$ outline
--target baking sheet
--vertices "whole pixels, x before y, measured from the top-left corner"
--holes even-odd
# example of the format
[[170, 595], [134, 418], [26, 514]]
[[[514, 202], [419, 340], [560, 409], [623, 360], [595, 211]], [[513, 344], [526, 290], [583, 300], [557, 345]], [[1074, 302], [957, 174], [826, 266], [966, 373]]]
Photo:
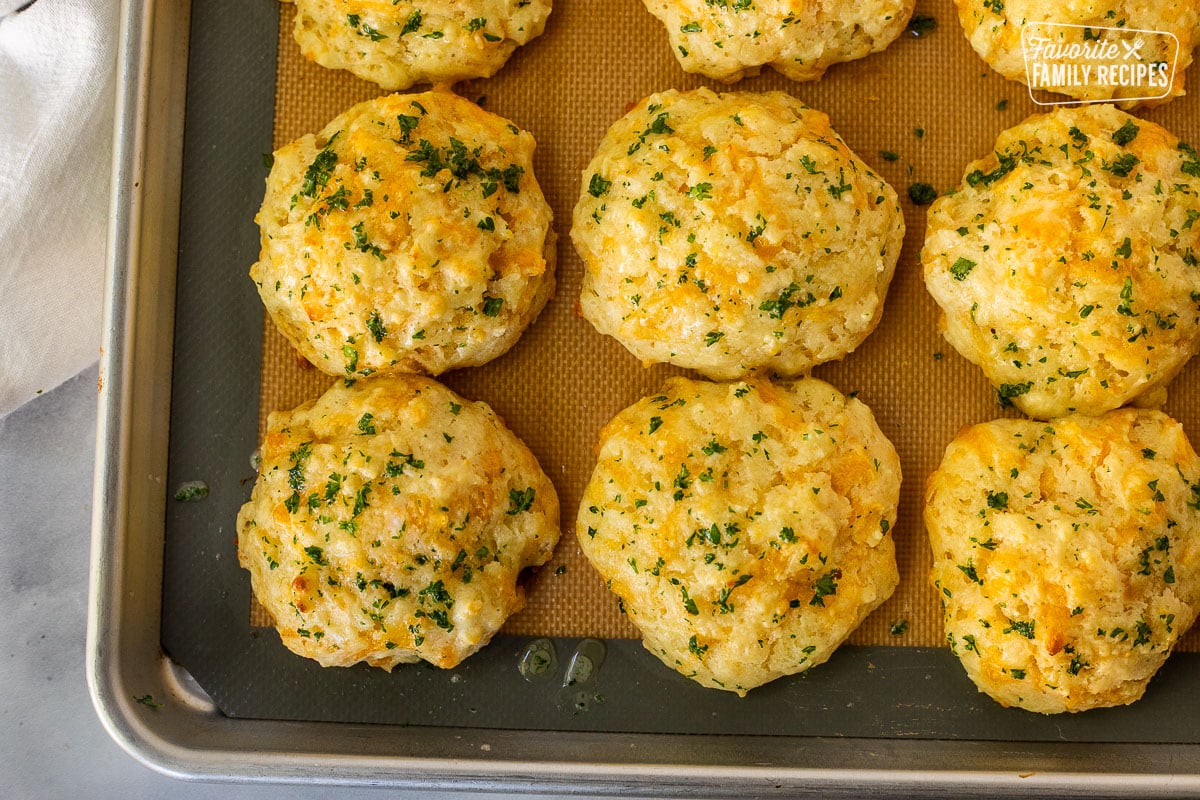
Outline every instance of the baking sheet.
[[[559, 0], [544, 36], [520, 51], [496, 78], [459, 85], [459, 91], [534, 133], [539, 144], [534, 166], [559, 223], [559, 293], [513, 351], [489, 366], [446, 375], [446, 382], [466, 396], [488, 401], [532, 448], [559, 490], [567, 530], [554, 559], [532, 582], [528, 606], [493, 644], [452, 672], [415, 664], [389, 674], [363, 667], [327, 670], [283, 650], [274, 631], [248, 625], [249, 580], [236, 563], [233, 517], [249, 493], [259, 425], [269, 408], [292, 406], [324, 389], [330, 379], [303, 367], [268, 327], [246, 271], [257, 253], [254, 217], [266, 173], [255, 154], [322, 125], [351, 103], [380, 93], [375, 86], [301, 62], [286, 31], [292, 8], [282, 6], [284, 31], [277, 35], [236, 23], [242, 0], [198, 1], [192, 31], [168, 486], [204, 478], [213, 492], [202, 504], [167, 504], [162, 643], [229, 716], [477, 727], [652, 732], [1134, 742], [1200, 742], [1200, 722], [1171, 712], [1196, 689], [1197, 657], [1177, 654], [1156, 680], [1148, 697], [1134, 707], [1053, 720], [1001, 708], [975, 692], [955, 660], [939, 644], [938, 603], [924, 584], [929, 560], [919, 513], [920, 488], [958, 427], [1001, 414], [987, 381], [939, 339], [916, 261], [925, 215], [905, 200], [908, 235], [881, 326], [856, 353], [815, 373], [867, 402], [902, 456], [906, 479], [895, 536], [904, 580], [899, 591], [852, 639], [854, 643], [810, 675], [781, 680], [742, 699], [698, 687], [646, 655], [575, 544], [570, 524], [592, 461], [596, 432], [610, 417], [676, 371], [666, 367], [645, 368], [573, 314], [581, 268], [565, 235], [583, 167], [609, 124], [650, 91], [707, 84], [678, 70], [663, 31], [637, 0]], [[926, 38], [903, 37], [884, 53], [834, 69], [817, 84], [793, 84], [772, 74], [739, 83], [738, 90], [782, 88], [830, 114], [839, 133], [904, 196], [911, 181], [927, 182], [944, 191], [956, 183], [966, 162], [988, 151], [996, 134], [1034, 109], [1023, 86], [1004, 81], [979, 61], [962, 38], [950, 2], [919, 3], [917, 13], [937, 18], [938, 28]], [[561, 689], [561, 669], [583, 635], [609, 639], [607, 660], [582, 712]], [[531, 635], [551, 636], [561, 668], [542, 684], [524, 681], [515, 667]], [[1197, 439], [1199, 370], [1192, 364], [1173, 385], [1168, 409]], [[1144, 114], [1187, 138], [1200, 140], [1195, 101], [1189, 97]], [[909, 621], [908, 634], [894, 638], [888, 630], [899, 618]], [[881, 148], [901, 155], [895, 163], [881, 159]], [[258, 104], [232, 101], [248, 90]], [[261, 103], [275, 89], [274, 109]], [[278, 62], [262, 63], [279, 46]]]

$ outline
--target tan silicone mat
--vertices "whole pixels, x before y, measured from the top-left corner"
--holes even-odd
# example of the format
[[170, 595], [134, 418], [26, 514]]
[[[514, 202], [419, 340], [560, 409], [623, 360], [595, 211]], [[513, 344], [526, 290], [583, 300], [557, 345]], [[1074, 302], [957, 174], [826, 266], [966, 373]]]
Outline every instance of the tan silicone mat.
[[[567, 235], [582, 171], [608, 126], [638, 100], [655, 91], [720, 85], [682, 72], [672, 54], [664, 30], [639, 0], [557, 0], [544, 35], [519, 50], [496, 77], [457, 85], [456, 91], [532, 132], [537, 139], [536, 174], [555, 213], [559, 238], [558, 294], [513, 350], [489, 365], [444, 375], [443, 381], [466, 397], [487, 401], [528, 444], [558, 488], [565, 531], [555, 555], [529, 585], [527, 608], [508, 622], [505, 632], [524, 635], [636, 638], [637, 634], [580, 552], [572, 530], [578, 502], [593, 464], [596, 433], [616, 412], [653, 390], [676, 369], [662, 366], [646, 369], [610, 338], [600, 336], [574, 311], [583, 269]], [[828, 114], [845, 141], [902, 195], [908, 231], [882, 322], [866, 343], [842, 362], [817, 368], [815, 374], [865, 401], [901, 455], [904, 479], [899, 518], [893, 529], [901, 574], [900, 589], [851, 637], [851, 643], [932, 646], [942, 643], [939, 602], [927, 584], [930, 557], [919, 510], [925, 481], [960, 426], [1001, 416], [995, 394], [979, 370], [957, 355], [936, 331], [936, 306], [923, 289], [917, 257], [924, 234], [925, 213], [906, 199], [910, 183], [925, 182], [944, 192], [958, 184], [965, 164], [989, 152], [997, 134], [1037, 110], [1025, 87], [994, 74], [969, 48], [950, 0], [919, 2], [915, 13], [936, 19], [936, 29], [921, 38], [905, 33], [883, 53], [832, 68], [819, 83], [792, 83], [771, 71], [735, 85], [740, 90], [782, 89]], [[274, 135], [275, 147], [319, 128], [353, 103], [382, 94], [377, 86], [303, 60], [291, 36], [294, 7], [282, 3]], [[332, 381], [297, 356], [268, 320], [265, 329], [261, 394], [262, 422], [270, 410], [292, 407], [322, 392]], [[1200, 363], [1192, 363], [1172, 385], [1167, 411], [1183, 422], [1192, 441], [1200, 443]], [[1200, 97], [1190, 96], [1139, 114], [1166, 126], [1182, 138], [1200, 144]], [[908, 632], [895, 637], [889, 630], [902, 619]], [[1193, 631], [1184, 646], [1200, 648], [1200, 635]], [[269, 624], [262, 609], [255, 610], [254, 623]], [[885, 161], [882, 149], [899, 154], [899, 160]]]

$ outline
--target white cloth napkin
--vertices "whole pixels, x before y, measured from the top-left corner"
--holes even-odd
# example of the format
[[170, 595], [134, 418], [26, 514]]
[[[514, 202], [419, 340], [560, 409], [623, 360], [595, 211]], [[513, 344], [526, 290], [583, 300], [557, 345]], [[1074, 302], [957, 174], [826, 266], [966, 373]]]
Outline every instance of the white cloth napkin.
[[117, 0], [38, 0], [20, 12], [29, 0], [0, 0], [0, 417], [86, 368], [98, 359], [109, 187], [118, 6]]

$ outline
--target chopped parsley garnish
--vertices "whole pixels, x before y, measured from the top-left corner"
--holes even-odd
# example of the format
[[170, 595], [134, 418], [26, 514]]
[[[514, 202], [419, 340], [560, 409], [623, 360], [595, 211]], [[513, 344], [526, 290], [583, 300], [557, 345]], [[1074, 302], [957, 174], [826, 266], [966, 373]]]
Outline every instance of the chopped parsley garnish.
[[354, 249], [360, 252], [372, 254], [379, 260], [385, 260], [385, 256], [380, 247], [369, 240], [364, 230], [364, 222], [360, 222], [355, 225], [351, 229], [354, 234], [354, 242], [349, 242], [344, 245], [347, 250]]
[[411, 468], [417, 470], [424, 469], [425, 465], [424, 461], [414, 458], [413, 454], [407, 454], [396, 451], [392, 451], [389, 455], [390, 459], [398, 459], [394, 461], [389, 460], [385, 467], [385, 474], [389, 477], [398, 477], [404, 474], [405, 468]]
[[368, 499], [371, 489], [371, 484], [364, 485], [356, 492], [352, 515], [356, 517], [360, 514], [369, 506]]
[[1194, 148], [1184, 142], [1180, 142], [1176, 147], [1182, 155], [1183, 162], [1180, 167], [1181, 171], [1186, 174], [1191, 176], [1200, 178], [1200, 156]]
[[1016, 158], [1007, 154], [997, 154], [998, 166], [990, 172], [985, 173], [978, 169], [974, 170], [965, 177], [969, 186], [973, 188], [981, 184], [986, 187], [998, 181], [1014, 169], [1017, 164]]
[[959, 257], [950, 268], [951, 274], [956, 281], [963, 281], [977, 265], [977, 263], [964, 257]]
[[648, 137], [652, 135], [670, 134], [675, 132], [667, 121], [669, 115], [666, 111], [657, 115], [653, 122], [638, 135], [638, 140], [628, 147], [627, 155], [632, 155], [640, 149]]
[[418, 9], [412, 12], [401, 30], [400, 36], [415, 32], [421, 27], [423, 17], [421, 11]]
[[747, 242], [752, 243], [762, 236], [767, 226], [767, 222], [760, 212], [756, 214], [756, 219], [760, 224], [751, 229], [747, 235]]
[[1136, 138], [1140, 130], [1139, 126], [1134, 123], [1132, 119], [1126, 121], [1122, 127], [1115, 131], [1112, 137], [1114, 143], [1120, 146], [1126, 146]]
[[511, 164], [504, 168], [484, 169], [477, 158], [482, 152], [481, 146], [470, 151], [462, 141], [452, 137], [448, 148], [439, 149], [426, 139], [420, 140], [416, 148], [405, 156], [406, 161], [423, 164], [421, 177], [434, 177], [444, 170], [448, 170], [455, 179], [462, 181], [474, 176], [483, 180], [483, 196], [488, 197], [496, 191], [500, 184], [514, 194], [519, 193], [520, 178], [524, 173], [524, 168], [516, 164]]
[[688, 614], [693, 615], [698, 615], [699, 613], [698, 607], [694, 599], [690, 598], [687, 588], [684, 586], [680, 586], [683, 605]]
[[1015, 632], [1028, 639], [1033, 639], [1035, 631], [1035, 621], [1010, 621], [1010, 627], [1004, 629], [1004, 633]]
[[304, 465], [311, 454], [312, 450], [312, 442], [306, 442], [289, 454], [289, 459], [291, 466], [288, 471], [288, 480], [290, 488], [297, 491], [303, 489], [305, 484], [304, 477]]
[[612, 181], [604, 179], [599, 173], [591, 175], [588, 191], [593, 198], [598, 198], [608, 192], [612, 185]]
[[969, 561], [966, 565], [956, 565], [959, 570], [971, 581], [980, 585], [983, 585], [983, 581], [978, 575], [973, 562]]
[[358, 350], [348, 343], [342, 347], [342, 352], [346, 362], [345, 371], [348, 375], [354, 373], [357, 369], [359, 354]]
[[1117, 308], [1117, 312], [1124, 316], [1136, 316], [1132, 309], [1133, 295], [1132, 277], [1126, 276], [1120, 293], [1121, 301]]
[[418, 126], [420, 121], [420, 117], [401, 114], [396, 117], [402, 134], [396, 141], [400, 144], [408, 144], [411, 140], [411, 134]]
[[771, 319], [781, 319], [791, 307], [804, 308], [816, 302], [816, 297], [810, 292], [805, 292], [803, 296], [797, 299], [796, 295], [801, 291], [801, 287], [793, 281], [782, 291], [776, 299], [763, 301], [758, 310], [767, 312]]
[[423, 605], [427, 601], [449, 607], [453, 606], [454, 602], [453, 597], [445, 587], [443, 581], [440, 579], [432, 582], [418, 592], [418, 597]]
[[535, 498], [535, 491], [533, 487], [529, 487], [523, 490], [510, 490], [509, 495], [510, 507], [506, 513], [509, 515], [515, 515], [519, 513], [530, 511]]
[[366, 327], [376, 342], [380, 342], [387, 336], [387, 330], [377, 310], [369, 316], [366, 322]]
[[1126, 153], [1111, 162], [1104, 160], [1101, 168], [1118, 177], [1127, 177], [1136, 166], [1140, 163], [1140, 159], [1135, 155], [1131, 153]]
[[156, 711], [162, 708], [162, 704], [158, 702], [149, 693], [135, 698], [136, 702], [149, 708], [152, 710]]
[[327, 566], [328, 562], [321, 547], [315, 545], [304, 548], [304, 551], [312, 562], [318, 566]]
[[908, 188], [908, 196], [913, 203], [918, 206], [923, 206], [931, 204], [939, 196], [937, 191], [931, 184], [917, 182], [911, 184]]
[[672, 495], [673, 499], [677, 502], [682, 500], [687, 489], [691, 487], [690, 472], [686, 464], [681, 464], [680, 471], [675, 478], [672, 484], [676, 491]]
[[842, 571], [836, 568], [827, 572], [815, 581], [814, 586], [814, 594], [809, 604], [813, 606], [825, 606], [825, 596], [836, 595], [837, 587], [837, 581], [842, 575]]
[[306, 170], [299, 194], [302, 196], [311, 198], [316, 196], [317, 190], [327, 185], [337, 161], [337, 153], [331, 149], [333, 144], [340, 132], [334, 134]]
[[845, 181], [844, 170], [839, 169], [839, 176], [837, 184], [828, 184], [826, 188], [829, 194], [836, 199], [840, 199], [842, 195], [854, 188]]
[[371, 38], [374, 42], [389, 38], [368, 24], [362, 23], [361, 14], [348, 14], [346, 18], [347, 25], [360, 35]]
[[1002, 384], [998, 387], [997, 392], [999, 402], [1002, 407], [1012, 407], [1011, 399], [1026, 394], [1032, 389], [1032, 381], [1018, 384]]

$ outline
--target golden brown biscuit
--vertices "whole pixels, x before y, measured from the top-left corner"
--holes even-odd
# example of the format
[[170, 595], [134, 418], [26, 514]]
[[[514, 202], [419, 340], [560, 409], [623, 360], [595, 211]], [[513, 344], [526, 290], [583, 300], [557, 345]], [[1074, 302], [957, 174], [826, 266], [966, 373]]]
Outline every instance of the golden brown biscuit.
[[[1142, 63], [1166, 62], [1175, 65], [1167, 100], [1184, 94], [1184, 72], [1192, 60], [1192, 52], [1200, 33], [1200, 0], [1174, 0], [1167, 2], [1152, 0], [1090, 0], [1086, 2], [1060, 2], [1056, 0], [955, 0], [960, 22], [973, 49], [994, 69], [1008, 78], [1027, 84], [1027, 54], [1022, 42], [1022, 33], [1026, 26], [1038, 26], [1030, 30], [1057, 45], [1070, 46], [1109, 41], [1104, 28], [1135, 29], [1172, 34], [1178, 42], [1177, 48], [1168, 35], [1146, 35], [1137, 49]], [[1147, 96], [1148, 84], [1121, 86], [1090, 79], [1058, 87], [1056, 91], [1081, 100], [1098, 101]], [[1082, 59], [1065, 63], [1100, 65], [1109, 63]], [[1037, 24], [1049, 22], [1062, 27], [1044, 28]], [[1132, 33], [1120, 37], [1133, 44]], [[1154, 88], [1153, 94], [1161, 94], [1165, 89]], [[1122, 55], [1116, 62], [1125, 63]]]
[[831, 64], [858, 59], [882, 50], [902, 33], [915, 5], [914, 0], [870, 0], [866, 2], [799, 0], [644, 0], [647, 9], [664, 24], [674, 52], [683, 69], [730, 83], [759, 72], [762, 65], [768, 65], [794, 81], [818, 80]]
[[581, 295], [581, 313], [602, 333], [613, 336], [643, 362], [671, 362], [723, 380], [758, 370], [792, 377], [851, 352], [877, 326], [903, 238], [904, 222], [895, 191], [850, 150], [830, 127], [828, 117], [781, 92], [716, 94], [704, 89], [651, 95], [612, 126], [585, 172], [571, 235], [585, 266]]
[[508, 617], [522, 607], [525, 595], [516, 581], [521, 570], [547, 562], [559, 536], [557, 495], [532, 454], [485, 403], [467, 401], [429, 378], [392, 375], [358, 382], [350, 388], [339, 381], [321, 397], [292, 411], [270, 414], [258, 481], [237, 519], [240, 564], [250, 572], [253, 593], [274, 619], [285, 647], [328, 666], [347, 666], [360, 661], [386, 669], [421, 659], [441, 667], [452, 667], [485, 645]]
[[940, 468], [929, 477], [924, 514], [934, 558], [931, 580], [943, 601], [947, 640], [978, 687], [1000, 703], [1048, 714], [1133, 703], [1195, 618], [1200, 602], [1200, 462], [1179, 424], [1157, 411], [1122, 409], [1097, 418], [1074, 416], [1049, 421], [1001, 420], [965, 428], [948, 447]]
[[1012, 402], [1029, 415], [1047, 419], [1073, 412], [1099, 414], [1166, 385], [1200, 346], [1200, 156], [1164, 129], [1106, 105], [1092, 105], [1032, 117], [999, 135], [994, 154], [967, 166], [961, 187], [931, 205], [922, 257], [927, 288], [942, 309], [943, 335], [962, 355], [982, 368], [1005, 404]]
[[509, 122], [449, 92], [385, 96], [353, 106], [315, 135], [307, 135], [276, 152], [258, 222], [262, 241], [260, 260], [250, 270], [264, 304], [280, 331], [311, 363], [330, 374], [350, 377], [392, 372], [440, 373], [448, 369], [483, 364], [508, 350], [543, 307], [554, 290], [555, 238], [551, 228], [552, 213], [532, 172], [533, 138]]
[[552, 8], [552, 0], [295, 0], [297, 11], [292, 33], [305, 57], [327, 68], [345, 69], [388, 90], [405, 89], [418, 83], [447, 83], [494, 75], [507, 61], [516, 48], [541, 34]]
[[824, 662], [861, 621], [894, 591], [898, 578], [890, 529], [895, 519], [901, 476], [898, 457], [864, 404], [813, 378], [775, 385], [764, 380], [723, 384], [674, 378], [657, 394], [622, 411], [601, 432], [597, 465], [584, 492], [576, 528], [583, 552], [621, 600], [631, 622], [641, 630], [645, 646], [666, 664], [702, 685], [739, 693]]

